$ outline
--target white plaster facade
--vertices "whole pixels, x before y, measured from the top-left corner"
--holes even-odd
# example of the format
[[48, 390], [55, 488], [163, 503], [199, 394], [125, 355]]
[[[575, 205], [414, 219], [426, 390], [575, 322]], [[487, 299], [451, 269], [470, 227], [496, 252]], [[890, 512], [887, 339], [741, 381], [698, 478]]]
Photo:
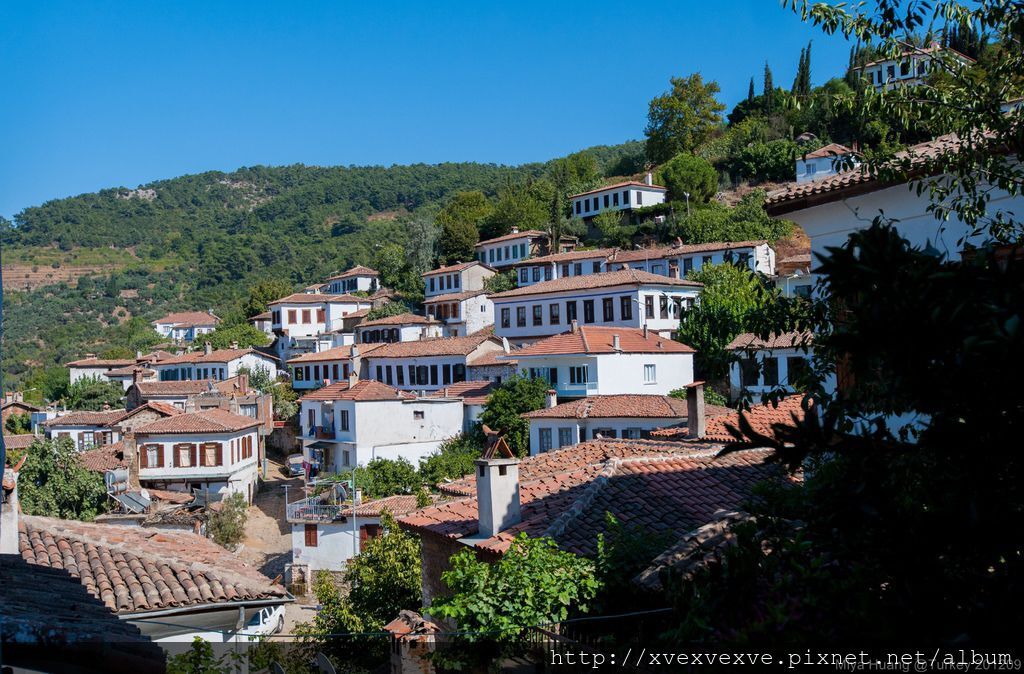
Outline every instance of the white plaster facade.
[[464, 337], [494, 324], [494, 303], [483, 290], [446, 295], [438, 295], [424, 300], [424, 308], [428, 315], [442, 322], [442, 334], [446, 337]]
[[569, 198], [572, 214], [576, 217], [588, 219], [608, 210], [619, 211], [626, 211], [660, 204], [666, 202], [667, 188], [649, 183], [633, 182], [625, 182], [574, 195]]
[[137, 433], [135, 440], [139, 464], [139, 479], [142, 486], [184, 492], [195, 489], [226, 497], [233, 493], [242, 493], [250, 503], [255, 492], [259, 471], [259, 435], [255, 426], [246, 429], [220, 433]]
[[253, 371], [259, 368], [266, 369], [272, 380], [278, 377], [278, 360], [266, 354], [252, 350], [229, 349], [206, 352], [196, 352], [177, 357], [151, 363], [148, 368], [155, 370], [160, 381], [206, 380], [222, 380], [237, 376], [242, 368]]
[[774, 275], [776, 268], [776, 258], [774, 250], [766, 241], [712, 244], [677, 245], [677, 246], [620, 252], [607, 262], [607, 271], [629, 268], [646, 271], [653, 274], [672, 277], [685, 277], [691, 271], [698, 271], [707, 265], [716, 265], [728, 262], [767, 275]]
[[540, 356], [520, 356], [513, 353], [510, 357], [518, 359], [520, 373], [547, 379], [560, 398], [575, 398], [598, 395], [631, 394], [647, 394], [666, 395], [672, 391], [686, 386], [694, 382], [693, 353], [623, 353], [567, 354]]

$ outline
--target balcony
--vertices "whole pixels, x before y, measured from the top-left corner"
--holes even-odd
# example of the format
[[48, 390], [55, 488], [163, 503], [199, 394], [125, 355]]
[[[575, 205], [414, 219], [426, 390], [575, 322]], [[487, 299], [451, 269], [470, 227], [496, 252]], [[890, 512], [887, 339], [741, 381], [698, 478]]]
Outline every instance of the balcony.
[[587, 382], [585, 383], [561, 383], [556, 386], [556, 391], [560, 396], [575, 397], [579, 397], [593, 395], [597, 394], [598, 386], [597, 382]]
[[352, 505], [323, 503], [323, 497], [310, 497], [287, 505], [286, 512], [286, 518], [288, 522], [308, 523], [326, 523], [344, 520], [352, 511]]
[[328, 425], [314, 426], [312, 436], [317, 439], [335, 439], [335, 429], [333, 425]]

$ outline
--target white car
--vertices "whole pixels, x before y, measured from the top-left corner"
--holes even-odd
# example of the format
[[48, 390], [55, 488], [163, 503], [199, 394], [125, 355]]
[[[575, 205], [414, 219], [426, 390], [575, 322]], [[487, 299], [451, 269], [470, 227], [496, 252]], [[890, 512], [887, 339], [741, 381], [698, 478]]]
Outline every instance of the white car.
[[239, 633], [239, 637], [254, 640], [261, 636], [268, 636], [280, 633], [284, 627], [284, 605], [262, 607], [254, 614], [247, 624]]

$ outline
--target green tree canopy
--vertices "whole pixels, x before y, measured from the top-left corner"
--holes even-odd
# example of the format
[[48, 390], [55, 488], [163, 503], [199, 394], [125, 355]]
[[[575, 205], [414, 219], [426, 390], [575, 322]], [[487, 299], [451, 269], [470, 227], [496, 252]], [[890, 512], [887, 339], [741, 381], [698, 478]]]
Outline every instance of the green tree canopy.
[[242, 323], [227, 327], [219, 326], [212, 332], [197, 336], [194, 343], [200, 345], [208, 343], [215, 349], [230, 349], [233, 344], [237, 344], [237, 348], [248, 348], [266, 346], [270, 340], [267, 334], [248, 323]]
[[756, 190], [743, 197], [737, 207], [731, 208], [715, 202], [700, 208], [693, 209], [688, 217], [677, 213], [677, 233], [686, 243], [705, 243], [725, 241], [747, 241], [763, 239], [772, 242], [790, 234], [793, 229], [793, 223], [783, 220], [773, 219], [766, 214], [762, 206], [765, 194], [764, 190]]
[[647, 156], [651, 162], [662, 163], [683, 152], [690, 152], [707, 140], [722, 121], [721, 112], [726, 108], [715, 99], [720, 90], [718, 84], [713, 81], [706, 83], [698, 72], [687, 77], [671, 77], [671, 90], [653, 99], [649, 104], [648, 123], [645, 132], [647, 136]]
[[365, 497], [375, 499], [398, 494], [411, 494], [417, 492], [421, 485], [421, 480], [414, 466], [405, 457], [396, 460], [377, 458], [356, 469], [356, 486], [362, 490]]
[[718, 175], [714, 168], [705, 160], [692, 154], [684, 153], [677, 155], [661, 166], [658, 172], [657, 181], [662, 185], [668, 188], [668, 199], [675, 201], [683, 201], [687, 195], [692, 203], [707, 203], [718, 189]]
[[489, 200], [481, 191], [459, 192], [439, 211], [436, 219], [441, 228], [439, 243], [439, 256], [441, 264], [449, 264], [459, 261], [469, 261], [475, 258], [475, 245], [479, 240], [479, 227], [494, 211], [494, 207]]
[[404, 302], [396, 300], [392, 300], [373, 308], [367, 313], [366, 320], [370, 321], [391, 316], [399, 315], [404, 313], [408, 313], [411, 309]]
[[279, 278], [268, 278], [251, 285], [248, 290], [248, 296], [243, 303], [242, 308], [245, 318], [250, 318], [267, 311], [269, 307], [269, 302], [276, 300], [291, 294], [293, 286], [287, 280]]
[[19, 473], [18, 483], [21, 507], [26, 514], [78, 520], [91, 520], [106, 510], [107, 496], [102, 473], [88, 470], [81, 465], [79, 454], [70, 439], [64, 438], [55, 440], [37, 440], [28, 451], [26, 461]]
[[492, 393], [485, 406], [481, 416], [481, 422], [491, 428], [503, 434], [511, 450], [519, 456], [525, 456], [529, 449], [529, 423], [519, 415], [543, 407], [550, 384], [544, 379], [516, 375], [503, 381]]
[[116, 408], [123, 406], [125, 396], [123, 387], [120, 383], [103, 380], [96, 377], [82, 377], [69, 386], [65, 401], [68, 407], [75, 410], [87, 410], [96, 411], [101, 410], [105, 407]]

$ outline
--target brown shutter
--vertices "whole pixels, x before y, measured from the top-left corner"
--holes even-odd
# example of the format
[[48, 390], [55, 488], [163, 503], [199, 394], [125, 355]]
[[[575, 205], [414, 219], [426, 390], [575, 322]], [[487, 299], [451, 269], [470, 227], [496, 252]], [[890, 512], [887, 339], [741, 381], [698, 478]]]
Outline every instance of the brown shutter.
[[144, 468], [148, 468], [148, 459], [147, 446], [141, 444], [139, 454], [139, 465], [140, 469]]
[[362, 551], [368, 538], [368, 534], [367, 525], [364, 525], [359, 528], [360, 551]]
[[172, 445], [172, 465], [175, 467], [180, 467], [180, 453], [181, 443]]
[[163, 444], [158, 444], [160, 445], [156, 445], [157, 453], [157, 461], [158, 467], [163, 467], [164, 465]]
[[317, 322], [321, 323], [325, 322], [325, 310], [321, 308], [317, 310]]
[[305, 534], [305, 547], [317, 547], [318, 543], [317, 532], [317, 525], [313, 524], [305, 524], [304, 532]]
[[215, 461], [214, 465], [219, 466], [223, 465], [223, 443], [214, 443], [216, 447]]

